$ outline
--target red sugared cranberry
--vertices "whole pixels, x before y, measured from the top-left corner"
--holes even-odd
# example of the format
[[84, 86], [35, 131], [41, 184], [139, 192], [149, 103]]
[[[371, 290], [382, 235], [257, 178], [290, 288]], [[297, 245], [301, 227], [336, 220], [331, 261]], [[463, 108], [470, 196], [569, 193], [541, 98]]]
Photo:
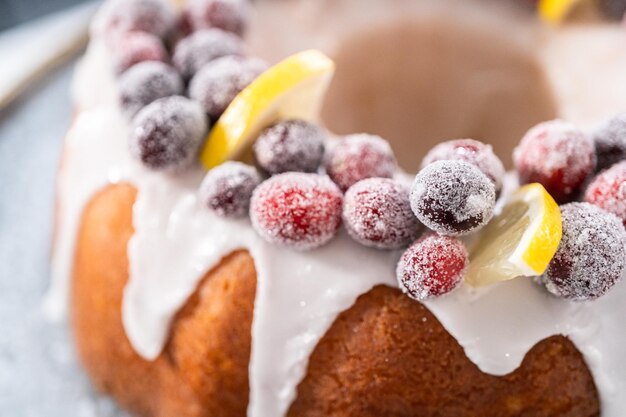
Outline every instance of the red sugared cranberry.
[[138, 113], [133, 122], [133, 128], [130, 139], [130, 148], [131, 154], [149, 168], [157, 170], [177, 171], [189, 165], [194, 161], [207, 132], [207, 125], [206, 116], [199, 104], [182, 96], [173, 96], [156, 100], [147, 106]]
[[188, 79], [194, 75], [205, 65], [211, 61], [224, 56], [235, 55], [241, 55], [243, 51], [243, 44], [240, 38], [230, 33], [217, 29], [205, 29], [194, 33], [178, 42], [174, 50], [173, 59], [174, 64], [184, 77]]
[[284, 173], [272, 177], [257, 187], [252, 196], [250, 212], [253, 227], [262, 238], [271, 243], [291, 247], [300, 250], [306, 250], [318, 247], [326, 243], [334, 237], [341, 225], [342, 193], [328, 177], [316, 174], [302, 173]]
[[370, 178], [358, 182], [348, 189], [344, 197], [343, 214], [343, 221], [350, 236], [355, 240], [363, 245], [382, 249], [394, 249], [403, 247], [414, 241], [421, 230], [421, 226], [411, 210], [409, 199], [409, 187], [392, 179], [382, 178]]
[[355, 134], [346, 136], [338, 143], [329, 149], [325, 162], [326, 171], [332, 180], [344, 191], [357, 182], [363, 179], [375, 177], [391, 178], [397, 170], [397, 163], [392, 150], [388, 142], [378, 136], [365, 134]]
[[232, 161], [228, 161], [210, 170], [205, 177], [200, 187], [199, 195], [206, 206], [215, 213], [223, 217], [242, 217], [248, 214], [250, 203], [250, 199], [254, 190], [261, 183], [261, 178], [257, 170], [253, 167], [240, 162]]
[[594, 132], [593, 136], [597, 158], [597, 165], [596, 170], [601, 171], [623, 160], [626, 160], [626, 112], [612, 118], [600, 128]]
[[114, 66], [118, 74], [122, 73], [131, 67], [141, 62], [150, 61], [155, 61], [166, 62], [169, 58], [161, 40], [157, 37], [151, 34], [144, 32], [129, 32], [120, 36], [112, 49], [114, 57]]
[[479, 169], [493, 182], [496, 188], [496, 192], [499, 192], [502, 186], [502, 180], [505, 174], [505, 170], [503, 165], [499, 158], [495, 155], [491, 146], [475, 140], [469, 139], [459, 139], [440, 143], [429, 151], [422, 161], [422, 168], [433, 162], [441, 160], [459, 160], [464, 161], [476, 166]]
[[495, 202], [495, 187], [492, 181], [475, 166], [463, 161], [444, 160], [431, 163], [421, 170], [416, 177], [410, 196], [411, 208], [419, 220], [429, 228], [443, 235], [464, 235], [483, 226], [492, 218]]
[[577, 194], [585, 180], [593, 171], [595, 167], [595, 153], [593, 142], [581, 131], [570, 124], [559, 120], [542, 123], [531, 129], [524, 137], [514, 153], [514, 162], [522, 183], [529, 183], [536, 182], [541, 183], [557, 202], [561, 203], [571, 201]]
[[166, 0], [108, 0], [103, 7], [96, 18], [94, 27], [99, 31], [116, 36], [124, 32], [135, 31], [148, 32], [161, 38], [165, 37], [172, 31], [176, 24], [176, 16], [170, 1]]
[[416, 242], [407, 249], [402, 256], [397, 266], [396, 274], [400, 289], [410, 297], [416, 300], [421, 301], [440, 296], [450, 292], [458, 286], [461, 282], [468, 263], [468, 254], [462, 242], [457, 238], [433, 234], [429, 234]]
[[212, 61], [200, 69], [190, 82], [189, 91], [189, 96], [202, 104], [212, 121], [216, 121], [239, 92], [249, 85], [261, 73], [268, 67], [261, 59], [233, 56], [226, 56]]
[[197, 30], [211, 28], [217, 28], [234, 33], [240, 36], [244, 33], [247, 23], [250, 6], [248, 0], [189, 0], [185, 8], [184, 14], [187, 18], [192, 30]]
[[591, 300], [595, 299], [607, 293], [622, 277], [626, 269], [626, 232], [622, 223], [617, 217], [593, 205], [586, 203], [572, 203], [561, 206], [561, 213], [563, 225], [563, 236], [557, 251], [546, 271], [539, 279], [552, 294], [575, 301]]
[[615, 215], [622, 220], [625, 227], [626, 225], [626, 160], [615, 165], [599, 174], [588, 187], [585, 194], [585, 200]]
[[121, 105], [126, 115], [131, 118], [140, 110], [144, 107], [157, 99], [183, 93], [183, 82], [180, 76], [175, 69], [164, 63], [151, 61], [147, 61], [134, 66], [122, 74], [119, 81], [119, 90]]
[[276, 124], [264, 130], [257, 139], [254, 146], [254, 151], [257, 162], [261, 168], [271, 175], [292, 171], [297, 172], [317, 172], [323, 157], [326, 134], [322, 129], [315, 125], [302, 120], [287, 120]]

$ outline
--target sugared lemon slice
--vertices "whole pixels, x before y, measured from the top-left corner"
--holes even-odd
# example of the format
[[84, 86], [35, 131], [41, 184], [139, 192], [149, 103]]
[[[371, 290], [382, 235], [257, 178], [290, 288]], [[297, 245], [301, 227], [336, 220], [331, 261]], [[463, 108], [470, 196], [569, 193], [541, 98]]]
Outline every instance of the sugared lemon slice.
[[539, 13], [542, 19], [550, 23], [558, 23], [562, 21], [575, 6], [581, 2], [581, 0], [540, 0], [538, 7]]
[[210, 169], [229, 159], [236, 159], [245, 151], [263, 128], [279, 120], [290, 119], [303, 119], [309, 121], [316, 121], [326, 91], [334, 71], [334, 62], [320, 51], [309, 50], [292, 55], [267, 70], [239, 94], [234, 99], [214, 126], [201, 153], [201, 161], [206, 168]]
[[521, 276], [536, 276], [543, 273], [554, 255], [561, 240], [562, 230], [561, 216], [558, 205], [541, 184], [535, 183], [523, 186], [514, 193], [500, 215], [496, 216], [481, 232], [470, 252], [470, 265], [465, 276], [466, 281], [472, 286], [482, 286]]

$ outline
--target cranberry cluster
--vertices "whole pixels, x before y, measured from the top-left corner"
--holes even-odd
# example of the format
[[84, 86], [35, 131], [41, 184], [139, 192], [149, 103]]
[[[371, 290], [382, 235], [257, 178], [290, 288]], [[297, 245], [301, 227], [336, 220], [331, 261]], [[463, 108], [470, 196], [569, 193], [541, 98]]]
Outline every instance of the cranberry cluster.
[[101, 11], [100, 26], [113, 59], [113, 68], [117, 75], [121, 108], [131, 122], [130, 148], [133, 155], [147, 167], [154, 170], [178, 171], [193, 163], [210, 127], [220, 116], [236, 95], [268, 67], [259, 59], [243, 56], [243, 42], [241, 38], [245, 30], [249, 4], [247, 0], [193, 0], [186, 2], [181, 17], [174, 11], [168, 0], [108, 0]]

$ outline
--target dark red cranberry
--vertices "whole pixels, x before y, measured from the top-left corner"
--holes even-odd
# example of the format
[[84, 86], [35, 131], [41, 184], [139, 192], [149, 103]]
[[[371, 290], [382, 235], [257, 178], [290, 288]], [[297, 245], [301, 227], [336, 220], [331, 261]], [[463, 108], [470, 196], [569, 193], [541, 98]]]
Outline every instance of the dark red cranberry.
[[597, 159], [597, 164], [596, 171], [601, 171], [623, 160], [626, 160], [626, 112], [612, 118], [600, 128], [594, 132], [593, 136]]
[[187, 80], [193, 76], [205, 65], [218, 58], [231, 55], [241, 55], [243, 51], [243, 43], [237, 36], [219, 29], [207, 29], [192, 33], [191, 35], [179, 41], [174, 50], [173, 57], [173, 62], [176, 67]]
[[185, 6], [184, 14], [189, 22], [192, 30], [198, 30], [210, 28], [218, 28], [242, 36], [246, 28], [249, 14], [250, 5], [248, 0], [189, 0]]
[[243, 217], [247, 215], [249, 209], [251, 196], [254, 190], [261, 182], [261, 177], [256, 169], [252, 166], [240, 162], [232, 161], [227, 161], [209, 171], [202, 182], [199, 193], [202, 200], [210, 210], [223, 217]]
[[96, 29], [114, 37], [124, 32], [136, 31], [147, 32], [155, 35], [163, 39], [172, 31], [176, 24], [176, 16], [170, 1], [166, 0], [108, 0], [103, 6], [96, 19], [95, 25]]

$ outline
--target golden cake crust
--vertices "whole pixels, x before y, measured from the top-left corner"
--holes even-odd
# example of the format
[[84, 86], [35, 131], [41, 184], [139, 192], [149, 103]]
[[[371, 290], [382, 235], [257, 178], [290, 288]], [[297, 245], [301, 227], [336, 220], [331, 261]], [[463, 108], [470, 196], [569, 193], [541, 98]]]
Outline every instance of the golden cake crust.
[[[379, 286], [359, 298], [353, 307], [341, 314], [313, 352], [305, 378], [298, 388], [297, 398], [287, 414], [291, 417], [470, 416], [558, 416], [587, 417], [599, 415], [599, 399], [592, 377], [580, 353], [566, 337], [554, 336], [539, 343], [528, 353], [519, 369], [503, 377], [484, 374], [465, 356], [462, 348], [425, 307], [389, 287]], [[128, 273], [127, 243], [133, 233], [132, 210], [137, 191], [129, 184], [109, 185], [94, 196], [84, 211], [77, 239], [71, 306], [75, 340], [81, 360], [97, 389], [113, 396], [121, 406], [138, 416], [163, 417], [245, 417], [248, 400], [248, 366], [250, 355], [252, 318], [256, 287], [256, 274], [252, 258], [245, 250], [232, 253], [202, 279], [196, 291], [177, 315], [172, 325], [169, 340], [162, 354], [153, 362], [147, 362], [135, 353], [122, 328], [121, 311], [122, 296]]]

